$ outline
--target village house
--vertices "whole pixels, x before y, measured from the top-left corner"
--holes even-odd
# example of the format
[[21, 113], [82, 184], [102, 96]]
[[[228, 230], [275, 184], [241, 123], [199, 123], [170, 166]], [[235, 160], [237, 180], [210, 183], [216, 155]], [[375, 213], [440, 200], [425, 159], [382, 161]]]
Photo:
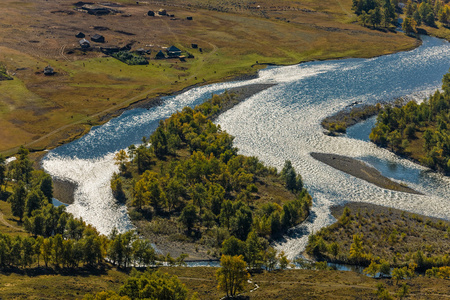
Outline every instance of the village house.
[[92, 41], [100, 43], [104, 43], [105, 42], [105, 38], [102, 35], [96, 34], [95, 35], [91, 37], [91, 39]]
[[169, 47], [167, 50], [166, 49], [168, 57], [174, 58], [178, 58], [181, 54], [181, 50], [174, 46]]
[[50, 76], [48, 75], [53, 75], [54, 73], [54, 69], [49, 65], [45, 67], [43, 72], [44, 74], [45, 75]]
[[82, 49], [86, 49], [90, 48], [90, 42], [84, 38], [79, 41], [80, 46]]
[[164, 59], [166, 58], [165, 54], [161, 51], [160, 51], [156, 54], [155, 58], [158, 59]]

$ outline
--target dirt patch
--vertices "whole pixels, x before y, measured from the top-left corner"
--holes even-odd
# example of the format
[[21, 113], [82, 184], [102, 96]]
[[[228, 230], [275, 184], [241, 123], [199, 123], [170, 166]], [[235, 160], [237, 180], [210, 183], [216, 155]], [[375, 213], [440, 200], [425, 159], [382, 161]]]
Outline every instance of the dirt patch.
[[74, 201], [74, 194], [76, 187], [77, 189], [77, 184], [67, 180], [63, 180], [58, 178], [53, 178], [53, 196], [61, 202], [62, 202], [66, 204], [72, 204]]
[[408, 187], [393, 181], [388, 178], [383, 176], [379, 171], [374, 168], [369, 166], [363, 162], [349, 157], [332, 154], [322, 153], [311, 153], [312, 157], [334, 168], [353, 176], [371, 183], [379, 187], [390, 190], [422, 195], [422, 193], [416, 191]]

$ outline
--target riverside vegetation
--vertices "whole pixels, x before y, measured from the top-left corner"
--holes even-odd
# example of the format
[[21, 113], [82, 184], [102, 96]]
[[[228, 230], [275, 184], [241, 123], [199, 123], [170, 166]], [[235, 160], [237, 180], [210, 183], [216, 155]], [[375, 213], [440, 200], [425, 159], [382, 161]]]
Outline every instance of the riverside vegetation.
[[396, 107], [386, 106], [378, 115], [376, 124], [370, 135], [370, 139], [379, 146], [386, 147], [399, 154], [405, 155], [426, 166], [448, 174], [450, 170], [450, 76], [448, 72], [443, 78], [442, 92], [436, 91], [429, 99], [425, 99], [421, 104], [411, 101], [402, 107]]
[[312, 199], [303, 186], [301, 176], [297, 174], [289, 161], [286, 162], [282, 171], [278, 173], [275, 168], [266, 167], [255, 157], [248, 157], [237, 154], [237, 148], [232, 146], [233, 138], [210, 120], [235, 101], [236, 94], [226, 93], [214, 96], [209, 100], [193, 109], [187, 107], [162, 122], [149, 139], [150, 147], [144, 143], [138, 147], [132, 146], [127, 149], [132, 162], [128, 162], [128, 154], [121, 150], [117, 155], [116, 160], [120, 167], [120, 174], [116, 174], [111, 182], [113, 192], [120, 200], [127, 196], [127, 203], [130, 207], [130, 214], [141, 235], [162, 234], [168, 239], [197, 243], [206, 246], [217, 256], [219, 251], [229, 255], [243, 255], [250, 268], [261, 268], [270, 256], [276, 255], [275, 251], [268, 246], [270, 240], [303, 221], [309, 214]]
[[[334, 209], [334, 214], [338, 221], [334, 224], [310, 236], [306, 252], [311, 255], [321, 260], [340, 262], [368, 267], [373, 263], [384, 265], [385, 274], [389, 276], [389, 267], [395, 267], [400, 268], [404, 267], [424, 273], [428, 270], [435, 268], [445, 267], [450, 270], [450, 258], [448, 254], [450, 247], [450, 223], [446, 221], [433, 219], [389, 208], [384, 208], [374, 205], [368, 205], [353, 203], [353, 211], [349, 207]], [[447, 275], [442, 278], [450, 279]]]

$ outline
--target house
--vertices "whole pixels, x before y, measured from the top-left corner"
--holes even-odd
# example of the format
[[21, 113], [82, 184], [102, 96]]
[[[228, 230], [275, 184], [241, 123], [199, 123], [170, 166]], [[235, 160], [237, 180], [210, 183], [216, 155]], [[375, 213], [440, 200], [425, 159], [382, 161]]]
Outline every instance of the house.
[[155, 16], [155, 12], [150, 10], [149, 10], [147, 14], [149, 16]]
[[191, 16], [189, 16], [188, 15], [187, 20], [193, 20], [193, 17]]
[[54, 69], [49, 65], [45, 67], [44, 70], [44, 75], [48, 75], [47, 76], [55, 74], [54, 73]]
[[95, 42], [102, 43], [106, 42], [105, 41], [104, 37], [102, 35], [96, 34], [95, 35], [91, 37], [91, 40]]
[[198, 45], [194, 43], [192, 43], [191, 46], [193, 49], [197, 49], [198, 47]]
[[85, 34], [81, 32], [80, 31], [77, 35], [76, 33], [76, 37], [79, 38], [84, 38], [85, 36]]
[[164, 59], [166, 58], [164, 53], [161, 51], [160, 51], [156, 54], [155, 59]]
[[81, 48], [84, 49], [90, 48], [90, 42], [84, 38], [80, 40], [79, 43]]
[[166, 51], [167, 51], [168, 57], [172, 57], [176, 58], [180, 56], [181, 54], [181, 50], [174, 46], [169, 47]]

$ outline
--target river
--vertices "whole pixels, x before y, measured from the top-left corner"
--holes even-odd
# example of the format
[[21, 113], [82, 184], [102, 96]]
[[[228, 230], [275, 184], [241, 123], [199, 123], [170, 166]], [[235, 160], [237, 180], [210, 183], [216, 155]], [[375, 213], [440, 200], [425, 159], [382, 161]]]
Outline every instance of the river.
[[[224, 129], [235, 137], [235, 143], [241, 154], [257, 156], [267, 164], [280, 169], [286, 159], [290, 160], [297, 171], [301, 173], [306, 186], [313, 197], [312, 216], [304, 223], [293, 229], [275, 248], [286, 251], [288, 258], [293, 258], [305, 248], [308, 234], [335, 222], [328, 209], [331, 205], [354, 201], [372, 203], [450, 220], [450, 180], [371, 144], [361, 132], [370, 130], [370, 121], [352, 128], [346, 136], [332, 137], [323, 134], [319, 121], [356, 101], [370, 104], [399, 97], [406, 97], [420, 101], [440, 87], [442, 77], [450, 68], [450, 46], [448, 42], [424, 35], [422, 45], [414, 50], [368, 59], [348, 59], [305, 63], [286, 67], [269, 67], [260, 71], [258, 78], [246, 81], [221, 83], [195, 88], [177, 96], [167, 97], [160, 106], [149, 109], [133, 109], [101, 126], [92, 128], [91, 132], [80, 139], [52, 150], [42, 161], [43, 167], [53, 176], [78, 183], [74, 204], [67, 206], [68, 211], [92, 224], [102, 233], [107, 234], [114, 227], [123, 232], [132, 228], [124, 206], [116, 204], [109, 187], [110, 178], [117, 169], [113, 162], [114, 152], [133, 144], [138, 144], [143, 136], [149, 136], [160, 121], [186, 106], [193, 106], [210, 97], [211, 93], [220, 93], [229, 88], [259, 83], [271, 83], [276, 85], [253, 96], [220, 116], [216, 121]], [[421, 196], [386, 190], [334, 169], [312, 158], [310, 152], [323, 152], [349, 156], [365, 161], [378, 169], [386, 176], [404, 183], [426, 195]]]

